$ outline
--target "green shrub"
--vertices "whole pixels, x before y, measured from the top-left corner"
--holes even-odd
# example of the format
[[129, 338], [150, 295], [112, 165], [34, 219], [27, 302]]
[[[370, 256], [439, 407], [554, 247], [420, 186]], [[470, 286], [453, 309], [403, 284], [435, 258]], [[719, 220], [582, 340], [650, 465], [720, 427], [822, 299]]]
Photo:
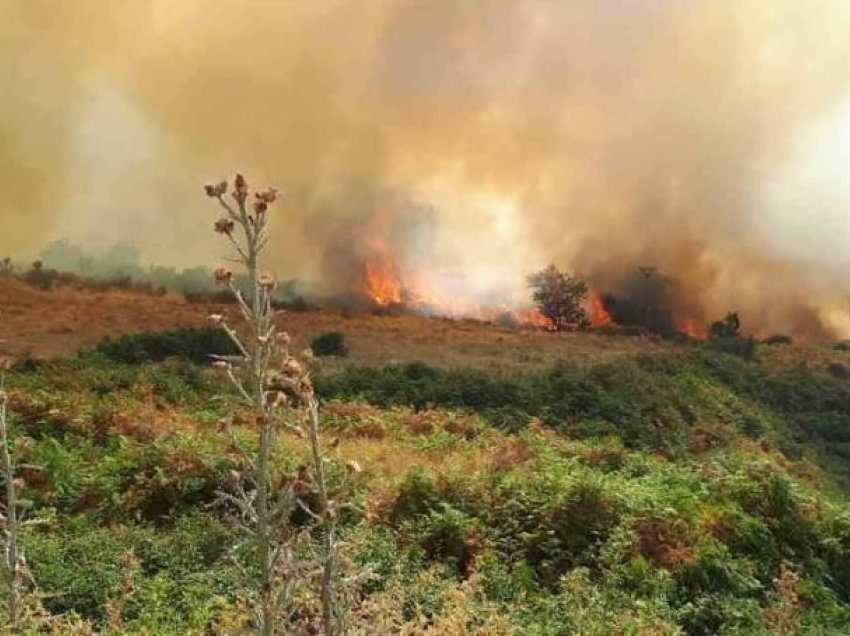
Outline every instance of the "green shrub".
[[176, 357], [200, 364], [210, 361], [210, 354], [232, 355], [237, 353], [236, 347], [224, 331], [218, 328], [180, 328], [166, 331], [137, 333], [121, 336], [115, 339], [107, 338], [97, 345], [94, 351], [114, 361], [129, 364], [161, 361], [171, 357]]
[[708, 339], [707, 344], [712, 350], [733, 355], [739, 356], [745, 359], [753, 359], [756, 348], [756, 341], [751, 337], [727, 337], [713, 336]]
[[332, 356], [343, 357], [347, 356], [348, 352], [344, 334], [338, 331], [333, 331], [320, 334], [313, 338], [311, 342], [311, 349], [316, 356]]
[[774, 334], [767, 337], [762, 340], [762, 343], [768, 345], [781, 345], [792, 344], [793, 340], [791, 336], [786, 335], [782, 334]]
[[424, 515], [406, 522], [403, 526], [402, 531], [416, 540], [427, 558], [451, 564], [461, 574], [467, 574], [478, 547], [475, 520], [451, 505], [441, 502]]
[[833, 377], [841, 379], [846, 379], [850, 378], [850, 367], [844, 364], [837, 362], [833, 362], [827, 365], [827, 370]]
[[105, 605], [108, 600], [119, 596], [121, 580], [127, 573], [123, 569], [121, 556], [131, 550], [140, 565], [131, 573], [137, 592], [126, 609], [126, 619], [136, 628], [147, 627], [148, 633], [167, 634], [183, 634], [203, 629], [214, 616], [216, 609], [233, 600], [238, 573], [235, 567], [222, 565], [221, 560], [232, 541], [230, 531], [213, 517], [199, 513], [176, 519], [173, 525], [156, 528], [142, 525], [98, 526], [93, 520], [80, 516], [70, 518], [57, 530], [43, 531], [33, 528], [23, 538], [33, 575], [45, 597], [45, 607], [56, 613], [75, 613], [100, 623], [105, 617]]
[[[316, 377], [317, 390], [326, 399], [361, 400], [379, 406], [411, 406], [417, 409], [436, 407], [476, 410], [491, 424], [507, 430], [518, 430], [534, 418], [572, 436], [585, 438], [618, 436], [627, 447], [659, 449], [679, 458], [689, 448], [691, 430], [698, 425], [712, 426], [719, 421], [733, 423], [739, 432], [752, 438], [775, 437], [778, 444], [789, 449], [801, 443], [819, 445], [829, 440], [850, 440], [850, 382], [827, 373], [801, 369], [773, 371], [734, 356], [697, 350], [686, 354], [637, 358], [582, 367], [561, 362], [547, 369], [497, 374], [476, 369], [442, 369], [419, 363], [378, 367], [349, 367], [334, 374]], [[743, 342], [749, 348], [754, 341], [734, 339], [735, 347]], [[827, 455], [836, 450], [824, 445]]]

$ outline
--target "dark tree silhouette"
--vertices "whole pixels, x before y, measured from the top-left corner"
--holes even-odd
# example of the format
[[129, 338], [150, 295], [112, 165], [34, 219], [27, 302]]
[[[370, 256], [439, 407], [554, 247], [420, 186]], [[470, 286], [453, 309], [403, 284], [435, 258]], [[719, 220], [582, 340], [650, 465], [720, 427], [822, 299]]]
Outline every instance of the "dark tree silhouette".
[[550, 265], [544, 269], [529, 276], [527, 280], [532, 292], [532, 298], [540, 313], [550, 320], [553, 329], [561, 331], [570, 328], [587, 324], [587, 317], [583, 304], [588, 293], [588, 287], [585, 282], [557, 269], [554, 265]]
[[736, 338], [740, 336], [741, 325], [740, 318], [737, 312], [730, 312], [723, 320], [719, 320], [712, 323], [709, 328], [711, 336], [718, 338]]

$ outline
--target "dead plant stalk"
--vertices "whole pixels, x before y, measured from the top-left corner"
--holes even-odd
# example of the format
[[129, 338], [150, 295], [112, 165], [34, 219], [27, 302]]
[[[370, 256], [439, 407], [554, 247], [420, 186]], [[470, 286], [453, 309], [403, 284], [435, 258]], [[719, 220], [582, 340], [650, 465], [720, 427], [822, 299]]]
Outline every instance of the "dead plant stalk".
[[[323, 455], [320, 442], [318, 406], [309, 374], [300, 360], [289, 354], [289, 334], [277, 331], [272, 296], [276, 284], [273, 276], [259, 271], [259, 257], [269, 239], [267, 209], [278, 197], [275, 189], [255, 193], [253, 202], [248, 202], [249, 190], [244, 177], [236, 175], [232, 191], [235, 207], [223, 198], [229, 186], [225, 181], [205, 187], [207, 195], [217, 200], [226, 214], [215, 223], [216, 232], [226, 237], [238, 255], [235, 261], [245, 268], [249, 297], [247, 301], [229, 269], [219, 268], [215, 273], [216, 281], [228, 286], [248, 327], [248, 342], [219, 315], [210, 317], [230, 336], [239, 354], [235, 356], [216, 356], [215, 366], [225, 371], [245, 406], [253, 411], [259, 431], [258, 449], [254, 455], [240, 445], [231, 429], [231, 441], [241, 451], [256, 490], [248, 494], [239, 484], [236, 495], [222, 492], [225, 499], [241, 510], [256, 549], [260, 575], [258, 594], [259, 604], [257, 622], [262, 636], [273, 636], [283, 614], [281, 606], [295, 582], [276, 580], [278, 571], [294, 572], [298, 567], [289, 567], [281, 561], [292, 559], [291, 550], [279, 537], [293, 507], [300, 504], [311, 515], [323, 537], [321, 592], [323, 630], [329, 636], [338, 635], [334, 589], [336, 554], [335, 525], [325, 479]], [[288, 425], [285, 420], [296, 412], [296, 408], [304, 409], [312, 462], [313, 484], [319, 499], [319, 513], [309, 510], [296, 498], [291, 484], [275, 488], [271, 465], [272, 453], [281, 426], [288, 426], [303, 435], [301, 427]]]

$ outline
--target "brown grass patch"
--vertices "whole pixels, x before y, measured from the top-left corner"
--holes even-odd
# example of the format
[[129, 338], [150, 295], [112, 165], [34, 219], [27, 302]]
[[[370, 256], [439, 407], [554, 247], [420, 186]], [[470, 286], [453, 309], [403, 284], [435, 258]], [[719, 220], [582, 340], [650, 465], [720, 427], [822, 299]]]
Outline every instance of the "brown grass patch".
[[[318, 359], [319, 368], [329, 369], [353, 363], [372, 365], [418, 361], [443, 367], [471, 366], [498, 371], [511, 369], [540, 367], [565, 358], [593, 361], [631, 355], [674, 350], [676, 346], [655, 339], [611, 336], [582, 332], [558, 334], [529, 330], [504, 328], [492, 324], [402, 315], [345, 314], [329, 311], [287, 312], [279, 322], [293, 337], [296, 350], [308, 346], [314, 336], [327, 331], [343, 331], [349, 350], [349, 357], [341, 359]], [[13, 278], [0, 276], [0, 303], [4, 318], [0, 323], [0, 341], [4, 341], [2, 352], [41, 358], [68, 355], [95, 344], [105, 337], [142, 331], [206, 325], [208, 314], [235, 312], [233, 306], [204, 302], [189, 302], [174, 294], [159, 296], [122, 291], [96, 292], [66, 288], [46, 291], [33, 288]]]

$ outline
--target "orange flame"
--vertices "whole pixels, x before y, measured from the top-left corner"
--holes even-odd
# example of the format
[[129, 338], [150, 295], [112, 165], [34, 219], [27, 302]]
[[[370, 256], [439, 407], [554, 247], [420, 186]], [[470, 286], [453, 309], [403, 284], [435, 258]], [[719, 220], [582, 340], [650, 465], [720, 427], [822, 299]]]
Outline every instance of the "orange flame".
[[549, 318], [545, 316], [537, 310], [533, 309], [519, 309], [511, 312], [513, 318], [518, 325], [538, 328], [547, 330], [551, 330], [553, 326]]
[[[537, 310], [529, 308], [485, 307], [463, 296], [441, 293], [428, 284], [428, 277], [421, 272], [403, 273], [391, 248], [384, 240], [371, 240], [369, 253], [363, 264], [362, 292], [376, 305], [382, 307], [401, 305], [413, 311], [456, 318], [470, 318], [483, 321], [497, 321], [506, 317], [516, 325], [548, 330], [553, 328], [551, 321]], [[599, 309], [604, 313], [604, 308], [599, 301]]]
[[588, 317], [591, 325], [595, 327], [610, 327], [616, 325], [610, 314], [605, 307], [600, 296], [596, 292], [591, 292], [588, 297], [589, 316]]
[[701, 324], [698, 320], [691, 318], [686, 318], [678, 320], [677, 329], [689, 338], [697, 340], [703, 340], [707, 338], [707, 332], [705, 326]]
[[364, 263], [364, 283], [366, 295], [380, 307], [401, 303], [402, 299], [402, 286], [395, 260], [389, 249], [385, 246], [376, 242], [373, 246], [372, 253]]

